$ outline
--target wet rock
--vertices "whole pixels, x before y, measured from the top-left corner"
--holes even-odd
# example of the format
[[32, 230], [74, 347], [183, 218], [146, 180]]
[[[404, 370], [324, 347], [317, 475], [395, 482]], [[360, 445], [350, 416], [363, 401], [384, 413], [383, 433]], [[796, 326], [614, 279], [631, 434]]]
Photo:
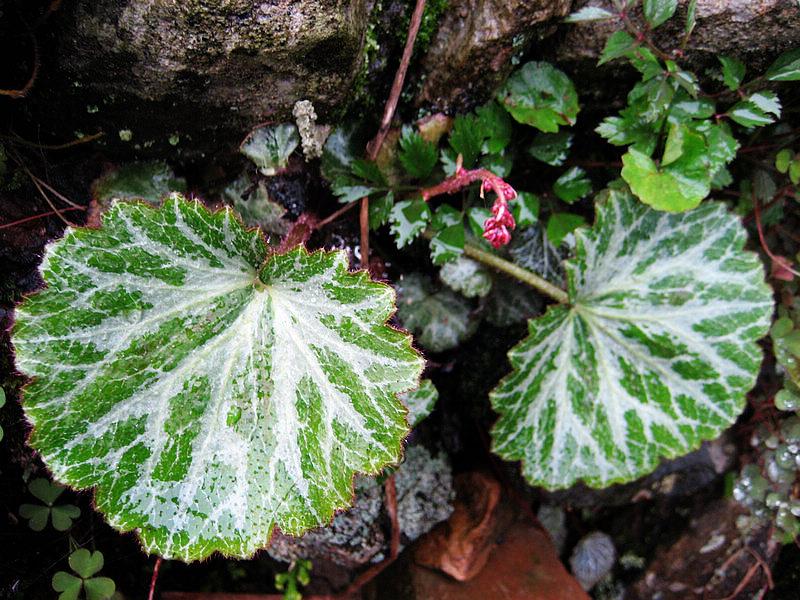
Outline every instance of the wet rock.
[[255, 2], [248, 0], [190, 0], [166, 3], [160, 0], [80, 0], [60, 14], [61, 29], [58, 33], [58, 69], [80, 93], [91, 106], [91, 122], [101, 125], [114, 137], [122, 130], [121, 141], [139, 149], [170, 149], [163, 144], [170, 138], [174, 150], [201, 152], [219, 147], [221, 141], [238, 141], [253, 125], [267, 120], [292, 122], [292, 106], [300, 99], [310, 100], [323, 121], [347, 101], [351, 83], [362, 63], [362, 48], [367, 19], [367, 0], [275, 0]]
[[607, 575], [610, 573], [616, 561], [616, 552], [614, 544], [610, 536], [602, 532], [597, 531], [584, 536], [575, 547], [570, 558], [570, 564], [573, 575], [585, 590], [590, 590]]
[[[384, 532], [385, 512], [382, 487], [374, 478], [358, 477], [355, 486], [355, 500], [352, 508], [335, 516], [330, 526], [312, 530], [298, 538], [275, 533], [267, 550], [273, 558], [287, 562], [299, 559], [327, 559], [345, 568], [354, 569], [368, 563], [381, 561], [388, 550], [388, 532]], [[405, 460], [395, 473], [401, 542], [409, 543], [430, 530], [452, 512], [453, 483], [450, 465], [444, 455], [434, 455], [421, 445], [407, 448]]]
[[438, 31], [426, 55], [423, 65], [424, 82], [416, 100], [417, 104], [448, 111], [465, 109], [486, 99], [511, 71], [514, 62], [535, 36], [543, 31], [541, 25], [556, 17], [562, 17], [569, 12], [571, 0], [453, 0], [440, 20]]
[[781, 545], [770, 536], [770, 526], [765, 523], [743, 535], [736, 526], [736, 519], [746, 511], [733, 501], [722, 500], [706, 508], [690, 522], [688, 530], [672, 545], [659, 551], [643, 576], [627, 590], [626, 598], [630, 600], [646, 599], [681, 600], [688, 598], [755, 598], [765, 588], [768, 576], [766, 572], [776, 561]]

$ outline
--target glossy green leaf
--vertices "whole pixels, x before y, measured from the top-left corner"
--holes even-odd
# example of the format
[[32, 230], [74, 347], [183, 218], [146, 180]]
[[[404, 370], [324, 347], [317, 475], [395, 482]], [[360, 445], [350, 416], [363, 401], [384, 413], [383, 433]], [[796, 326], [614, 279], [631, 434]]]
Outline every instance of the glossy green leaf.
[[151, 204], [155, 205], [172, 192], [186, 192], [186, 183], [185, 179], [177, 177], [172, 170], [166, 163], [159, 161], [128, 163], [109, 171], [96, 180], [92, 186], [92, 198], [102, 205], [107, 206], [113, 199], [130, 200], [143, 200]]
[[469, 301], [448, 289], [436, 290], [428, 278], [418, 273], [412, 273], [404, 276], [397, 284], [397, 316], [403, 327], [414, 333], [416, 341], [424, 348], [433, 352], [442, 352], [457, 347], [473, 334], [478, 324], [470, 315], [472, 310]]
[[337, 127], [328, 137], [323, 148], [323, 153], [321, 159], [321, 173], [330, 183], [342, 176], [351, 176], [353, 161], [364, 156], [367, 138], [363, 127], [350, 124]]
[[491, 402], [500, 416], [492, 432], [494, 451], [507, 460], [521, 460], [524, 477], [533, 485], [564, 489], [581, 480], [594, 488], [631, 480], [652, 471], [661, 459], [683, 455], [730, 426], [745, 406], [745, 394], [754, 384], [761, 365], [761, 350], [757, 342], [769, 329], [773, 307], [772, 290], [764, 283], [764, 270], [758, 256], [743, 250], [748, 235], [738, 218], [728, 213], [721, 203], [707, 203], [689, 213], [669, 214], [652, 210], [622, 192], [612, 192], [597, 208], [594, 228], [577, 230], [576, 257], [567, 262], [569, 305], [552, 306], [544, 316], [529, 321], [529, 335], [508, 354], [514, 370], [492, 391]]
[[417, 132], [407, 126], [403, 128], [401, 136], [399, 140], [399, 148], [398, 159], [405, 170], [411, 177], [419, 179], [426, 179], [432, 172], [438, 160], [438, 151], [435, 145], [427, 141]]
[[558, 178], [553, 186], [554, 193], [562, 200], [570, 204], [588, 195], [591, 191], [591, 182], [586, 175], [585, 171], [579, 167], [571, 167]]
[[662, 24], [667, 20], [673, 16], [677, 8], [677, 0], [643, 0], [643, 10], [645, 18], [651, 28], [655, 28]]
[[569, 213], [554, 213], [549, 218], [547, 223], [546, 232], [547, 237], [553, 245], [557, 247], [563, 242], [565, 238], [577, 228], [587, 223], [582, 216]]
[[[541, 276], [548, 281], [558, 286], [562, 286], [564, 277], [561, 265], [564, 258], [550, 239], [545, 229], [541, 225], [536, 225], [515, 233], [509, 248], [509, 253], [514, 263]], [[572, 222], [561, 222], [567, 234], [586, 222], [579, 217]], [[576, 216], [561, 213], [567, 221]]]
[[410, 427], [415, 427], [432, 412], [435, 407], [439, 395], [438, 391], [430, 379], [423, 379], [417, 389], [399, 395], [399, 398], [408, 409], [407, 421]]
[[448, 226], [435, 233], [430, 242], [431, 258], [434, 265], [442, 265], [448, 262], [456, 259], [463, 254], [465, 239], [465, 232], [463, 224], [460, 222], [456, 224]]
[[450, 288], [468, 298], [483, 297], [488, 295], [492, 287], [492, 278], [489, 272], [479, 263], [463, 256], [459, 256], [455, 260], [445, 263], [442, 267], [439, 274], [442, 281]]
[[800, 80], [800, 49], [794, 49], [783, 54], [770, 66], [765, 75], [768, 80], [773, 81], [796, 81]]
[[512, 74], [497, 95], [497, 99], [506, 110], [519, 122], [533, 126], [544, 132], [553, 133], [557, 132], [560, 126], [575, 124], [579, 110], [577, 93], [572, 82], [563, 72], [544, 62], [529, 62]]
[[247, 138], [241, 146], [240, 151], [255, 164], [264, 175], [271, 176], [286, 168], [289, 157], [299, 144], [300, 140], [296, 127], [291, 124], [279, 124], [277, 125], [269, 125], [256, 128]]
[[448, 141], [453, 153], [452, 159], [455, 161], [457, 155], [461, 154], [463, 168], [468, 169], [473, 168], [482, 151], [484, 140], [483, 129], [478, 119], [475, 115], [470, 114], [466, 115], [459, 115], [454, 119], [453, 126]]
[[597, 65], [602, 65], [622, 57], [627, 56], [636, 46], [636, 39], [622, 29], [613, 33], [607, 40]]
[[717, 57], [722, 66], [723, 81], [728, 88], [733, 91], [738, 90], [744, 78], [746, 68], [743, 63], [731, 57], [719, 55]]
[[777, 152], [775, 159], [775, 167], [777, 171], [783, 174], [787, 174], [790, 164], [794, 157], [792, 150], [785, 148]]
[[145, 549], [171, 559], [196, 560], [216, 552], [245, 558], [265, 545], [274, 526], [291, 535], [328, 522], [334, 511], [349, 505], [354, 472], [375, 472], [398, 459], [407, 424], [396, 394], [414, 387], [422, 365], [407, 336], [384, 324], [393, 311], [393, 290], [361, 273], [349, 274], [345, 252], [307, 252], [302, 248], [271, 256], [259, 231], [248, 231], [228, 210], [212, 213], [198, 203], [172, 197], [158, 210], [142, 204], [115, 203], [105, 215], [101, 229], [68, 229], [64, 238], [48, 246], [41, 269], [47, 288], [20, 304], [12, 334], [18, 368], [33, 379], [25, 389], [24, 410], [34, 429], [29, 440], [57, 479], [79, 489], [95, 487], [95, 505], [116, 529], [137, 531]]
[[390, 232], [394, 235], [396, 244], [399, 249], [412, 242], [418, 235], [424, 231], [431, 219], [431, 213], [427, 203], [423, 200], [419, 198], [412, 200], [406, 200], [395, 203], [390, 212], [389, 218], [390, 224]]
[[538, 196], [532, 193], [523, 191], [518, 191], [518, 196], [510, 205], [517, 227], [528, 227], [537, 223], [540, 207], [540, 201]]
[[564, 19], [565, 22], [570, 23], [575, 23], [610, 20], [617, 16], [613, 13], [600, 7], [588, 6], [589, 7], [584, 7], [574, 12]]
[[768, 114], [757, 105], [749, 100], [744, 100], [734, 105], [726, 114], [735, 122], [745, 127], [754, 127], [767, 125], [774, 122], [774, 118]]
[[482, 151], [487, 154], [496, 154], [500, 153], [510, 144], [513, 131], [513, 122], [508, 113], [496, 101], [491, 101], [476, 110], [477, 121], [480, 126], [484, 139]]
[[554, 134], [538, 133], [528, 148], [528, 153], [535, 158], [553, 166], [561, 166], [569, 154], [573, 139], [573, 135], [565, 130]]
[[390, 191], [384, 195], [372, 199], [369, 203], [369, 227], [373, 230], [377, 229], [389, 221], [394, 202], [394, 194]]
[[267, 234], [271, 243], [280, 241], [281, 236], [285, 235], [289, 230], [290, 222], [285, 218], [287, 211], [285, 207], [271, 199], [265, 184], [261, 181], [254, 185], [247, 176], [242, 176], [225, 188], [224, 195], [232, 204], [233, 208], [247, 226], [258, 227]]

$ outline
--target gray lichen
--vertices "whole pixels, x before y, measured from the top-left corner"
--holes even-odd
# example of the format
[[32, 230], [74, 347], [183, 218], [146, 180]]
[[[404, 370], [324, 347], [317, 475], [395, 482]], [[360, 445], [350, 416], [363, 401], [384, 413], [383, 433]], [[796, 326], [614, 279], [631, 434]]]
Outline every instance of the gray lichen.
[[293, 115], [296, 120], [296, 124], [301, 138], [302, 148], [306, 161], [321, 157], [324, 144], [330, 132], [330, 127], [316, 125], [317, 115], [314, 109], [312, 102], [308, 100], [300, 100], [295, 103], [293, 109]]

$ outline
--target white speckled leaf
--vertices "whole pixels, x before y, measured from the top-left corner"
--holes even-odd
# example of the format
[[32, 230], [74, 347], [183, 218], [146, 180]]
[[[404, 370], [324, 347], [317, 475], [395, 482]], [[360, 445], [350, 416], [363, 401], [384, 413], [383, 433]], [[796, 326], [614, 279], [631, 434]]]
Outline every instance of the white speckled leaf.
[[344, 252], [307, 252], [301, 248], [271, 257], [260, 233], [247, 230], [230, 211], [211, 213], [200, 204], [173, 197], [157, 210], [142, 204], [115, 203], [105, 216], [102, 229], [68, 229], [63, 239], [49, 245], [41, 269], [48, 287], [19, 305], [13, 335], [19, 369], [33, 379], [26, 389], [24, 409], [34, 428], [30, 441], [59, 480], [78, 488], [96, 487], [96, 506], [120, 531], [137, 530], [145, 549], [168, 558], [199, 560], [215, 551], [244, 558], [266, 544], [274, 526], [291, 535], [327, 523], [336, 510], [350, 505], [354, 472], [375, 472], [400, 458], [402, 438], [407, 434], [406, 411], [396, 395], [417, 385], [423, 362], [411, 347], [409, 336], [385, 325], [394, 309], [392, 288], [369, 280], [365, 272], [349, 273]]
[[742, 250], [747, 236], [738, 218], [728, 213], [723, 204], [708, 202], [687, 213], [668, 214], [650, 209], [626, 194], [614, 192], [598, 206], [595, 227], [576, 230], [576, 257], [566, 263], [570, 304], [551, 307], [544, 316], [529, 321], [529, 336], [508, 353], [514, 370], [490, 394], [494, 408], [501, 415], [493, 430], [494, 450], [508, 460], [521, 460], [523, 473], [531, 484], [560, 489], [580, 480], [597, 487], [633, 479], [653, 470], [661, 458], [682, 455], [731, 425], [745, 406], [745, 394], [753, 386], [762, 360], [757, 340], [767, 333], [773, 309], [772, 290], [765, 284], [763, 267], [756, 255]]

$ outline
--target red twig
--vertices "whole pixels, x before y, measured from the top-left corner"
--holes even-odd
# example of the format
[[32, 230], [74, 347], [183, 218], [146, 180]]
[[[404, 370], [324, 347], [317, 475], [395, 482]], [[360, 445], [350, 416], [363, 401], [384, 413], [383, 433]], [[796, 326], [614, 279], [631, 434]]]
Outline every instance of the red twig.
[[767, 245], [761, 224], [759, 203], [757, 198], [753, 197], [753, 203], [756, 226], [761, 246], [769, 258], [781, 268], [787, 270], [795, 276], [800, 278], [800, 273], [791, 268], [789, 262], [786, 258], [773, 254]]
[[[401, 60], [393, 82], [389, 97], [385, 105], [384, 112], [378, 132], [372, 140], [367, 144], [367, 153], [370, 160], [375, 160], [388, 133], [400, 96], [413, 51], [414, 42], [420, 27], [425, 5], [425, 0], [417, 0], [411, 19], [406, 41]], [[369, 262], [369, 197], [361, 198], [360, 223], [361, 247], [361, 268], [368, 268]]]
[[41, 144], [28, 141], [15, 134], [11, 137], [12, 143], [34, 148], [48, 150], [60, 150], [70, 148], [81, 144], [88, 143], [104, 136], [104, 132], [99, 132], [94, 134], [85, 136], [62, 144]]
[[424, 201], [427, 201], [433, 197], [444, 194], [452, 194], [479, 180], [497, 178], [493, 173], [485, 169], [462, 170], [462, 169], [457, 171], [454, 175], [431, 187], [422, 189], [420, 193]]
[[160, 568], [162, 561], [162, 557], [157, 557], [156, 561], [154, 566], [149, 589], [148, 600], [154, 600], [155, 589], [159, 574]]
[[365, 585], [383, 571], [387, 567], [395, 561], [399, 553], [400, 531], [397, 508], [397, 496], [394, 475], [391, 475], [386, 481], [384, 485], [385, 498], [387, 510], [391, 521], [391, 526], [390, 549], [389, 556], [380, 563], [374, 565], [359, 575], [339, 597], [343, 600], [350, 598], [354, 595]]
[[78, 210], [86, 210], [86, 207], [67, 207], [59, 211], [53, 210], [43, 213], [24, 218], [0, 225], [0, 229], [4, 229], [9, 228], [31, 221], [50, 216], [57, 215], [64, 212]]
[[317, 228], [321, 228], [336, 220], [341, 216], [355, 207], [358, 204], [355, 202], [351, 202], [336, 211], [324, 219], [318, 222]]

